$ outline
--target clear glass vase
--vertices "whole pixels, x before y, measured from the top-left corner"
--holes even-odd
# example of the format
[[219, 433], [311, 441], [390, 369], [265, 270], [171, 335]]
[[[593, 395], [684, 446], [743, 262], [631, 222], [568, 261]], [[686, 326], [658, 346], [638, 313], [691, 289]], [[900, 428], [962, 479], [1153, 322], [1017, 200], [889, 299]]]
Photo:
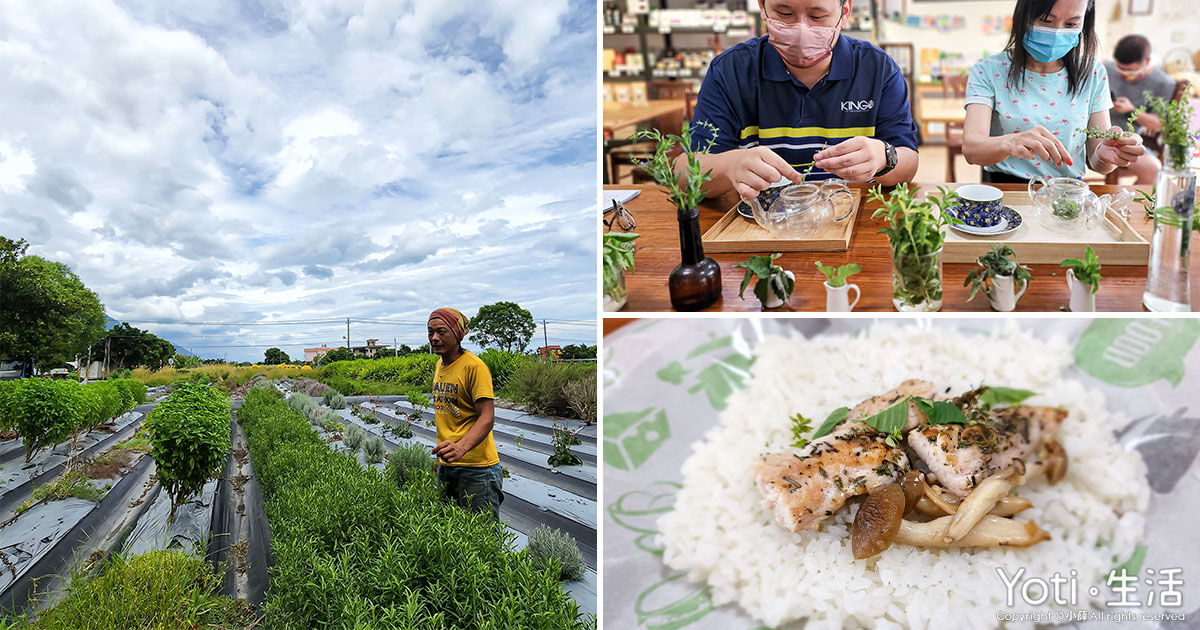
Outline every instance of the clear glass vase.
[[925, 255], [905, 254], [896, 254], [894, 248], [892, 257], [893, 263], [892, 283], [893, 291], [893, 304], [899, 312], [932, 312], [940, 310], [942, 303], [942, 280], [943, 276], [942, 249]]
[[626, 288], [625, 269], [619, 269], [615, 276], [613, 286], [605, 291], [603, 298], [603, 310], [607, 312], [612, 312], [619, 311], [626, 305], [628, 296]]
[[1142, 302], [1148, 310], [1159, 312], [1191, 311], [1189, 288], [1189, 251], [1195, 200], [1196, 173], [1187, 168], [1187, 159], [1181, 159], [1180, 152], [1186, 154], [1187, 147], [1167, 146], [1168, 158], [1158, 173], [1155, 188], [1155, 217], [1146, 288]]

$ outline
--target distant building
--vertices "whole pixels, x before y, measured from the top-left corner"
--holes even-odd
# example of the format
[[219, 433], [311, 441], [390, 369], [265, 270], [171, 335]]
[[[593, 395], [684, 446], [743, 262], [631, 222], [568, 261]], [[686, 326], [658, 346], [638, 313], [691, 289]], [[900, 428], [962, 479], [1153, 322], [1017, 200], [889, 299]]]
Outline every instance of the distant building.
[[558, 360], [559, 356], [561, 353], [561, 346], [557, 345], [552, 345], [544, 347], [539, 347], [538, 350], [539, 357], [545, 360]]
[[309, 348], [304, 349], [305, 356], [304, 361], [310, 363], [314, 362], [318, 358], [337, 348], [322, 346], [323, 347]]
[[350, 349], [355, 357], [366, 358], [370, 359], [375, 357], [378, 351], [390, 347], [385, 344], [381, 345], [376, 343], [379, 339], [367, 339], [365, 346], [355, 346]]

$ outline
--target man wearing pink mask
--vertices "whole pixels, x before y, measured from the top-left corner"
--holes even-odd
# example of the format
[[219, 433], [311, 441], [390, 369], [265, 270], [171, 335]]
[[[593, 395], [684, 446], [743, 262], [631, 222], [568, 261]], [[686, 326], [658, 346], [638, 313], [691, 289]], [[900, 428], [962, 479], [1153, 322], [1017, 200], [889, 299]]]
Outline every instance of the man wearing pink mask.
[[705, 120], [718, 129], [711, 153], [701, 158], [705, 168], [712, 168], [714, 181], [707, 186], [709, 197], [733, 190], [743, 198], [751, 198], [782, 180], [801, 181], [800, 170], [812, 167], [807, 179], [819, 180], [837, 177], [851, 181], [874, 181], [888, 186], [911, 180], [917, 171], [916, 128], [910, 114], [907, 87], [898, 65], [877, 46], [839, 34], [851, 15], [851, 0], [758, 0], [769, 35], [738, 44], [714, 58], [701, 87], [693, 119], [696, 146], [707, 144], [712, 132], [694, 125]]

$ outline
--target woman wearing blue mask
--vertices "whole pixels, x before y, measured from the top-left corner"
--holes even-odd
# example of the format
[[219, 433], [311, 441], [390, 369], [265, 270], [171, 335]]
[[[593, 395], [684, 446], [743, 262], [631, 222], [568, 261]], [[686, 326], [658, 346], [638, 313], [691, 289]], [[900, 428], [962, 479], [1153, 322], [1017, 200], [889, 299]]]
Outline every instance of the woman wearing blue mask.
[[1079, 178], [1088, 168], [1104, 174], [1135, 161], [1145, 150], [1138, 135], [1115, 139], [1089, 139], [1083, 129], [1090, 126], [1116, 131], [1108, 116], [1112, 104], [1106, 71], [1095, 57], [1096, 46], [1094, 0], [1016, 0], [1010, 39], [1004, 52], [978, 61], [971, 69], [966, 92], [966, 109], [962, 150], [969, 163], [982, 165], [984, 182], [1021, 183], [1040, 175]]

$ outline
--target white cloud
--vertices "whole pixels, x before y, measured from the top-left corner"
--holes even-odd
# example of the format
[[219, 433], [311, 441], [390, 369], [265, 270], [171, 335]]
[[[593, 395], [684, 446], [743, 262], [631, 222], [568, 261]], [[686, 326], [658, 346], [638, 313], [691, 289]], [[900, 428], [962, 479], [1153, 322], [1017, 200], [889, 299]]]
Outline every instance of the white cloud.
[[[594, 319], [595, 9], [588, 1], [318, 1], [224, 0], [183, 2], [70, 0], [51, 3], [0, 3], [0, 148], [0, 235], [29, 240], [32, 253], [70, 264], [118, 319], [237, 321], [310, 318], [422, 319], [431, 308], [451, 303], [468, 312], [499, 299], [539, 305], [534, 316], [558, 319]], [[144, 324], [204, 353], [204, 345], [232, 358], [259, 359], [262, 348], [217, 350], [218, 346], [289, 340], [289, 354], [311, 342], [337, 342], [336, 325], [198, 331], [197, 327]], [[362, 325], [354, 338], [422, 335], [421, 326]]]

